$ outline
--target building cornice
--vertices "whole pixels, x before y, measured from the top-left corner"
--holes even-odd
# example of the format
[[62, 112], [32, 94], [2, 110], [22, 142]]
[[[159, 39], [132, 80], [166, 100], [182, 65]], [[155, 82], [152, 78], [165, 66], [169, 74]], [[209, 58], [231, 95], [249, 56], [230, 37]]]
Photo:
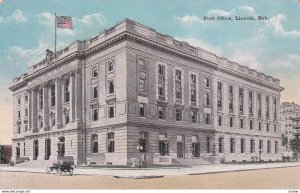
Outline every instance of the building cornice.
[[221, 66], [219, 67], [217, 63], [214, 63], [199, 57], [188, 53], [183, 50], [178, 50], [170, 46], [154, 41], [142, 36], [135, 33], [132, 33], [128, 31], [125, 31], [121, 33], [110, 38], [99, 44], [82, 51], [76, 51], [58, 60], [54, 61], [48, 65], [30, 74], [24, 76], [23, 80], [8, 88], [13, 91], [23, 86], [27, 85], [27, 82], [37, 76], [44, 73], [49, 70], [70, 61], [74, 60], [78, 58], [85, 58], [94, 53], [102, 50], [114, 44], [123, 40], [126, 40], [145, 45], [145, 46], [162, 51], [163, 52], [179, 56], [189, 60], [194, 61], [201, 64], [219, 71], [254, 83], [277, 91], [283, 91], [284, 88], [278, 85], [273, 85], [262, 80], [249, 76], [245, 74], [233, 71], [234, 70], [227, 69]]

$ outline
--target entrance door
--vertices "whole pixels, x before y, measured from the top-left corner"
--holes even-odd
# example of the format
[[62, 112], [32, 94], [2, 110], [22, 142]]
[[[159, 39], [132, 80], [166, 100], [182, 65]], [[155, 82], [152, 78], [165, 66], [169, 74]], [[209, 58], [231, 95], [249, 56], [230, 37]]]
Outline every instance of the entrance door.
[[37, 160], [39, 148], [39, 145], [38, 140], [34, 140], [33, 145], [34, 146], [33, 149], [33, 160]]
[[49, 158], [51, 154], [51, 138], [50, 140], [49, 138], [45, 140], [45, 160], [49, 160]]
[[200, 157], [200, 146], [199, 142], [195, 142], [193, 143], [192, 144], [192, 149], [193, 151], [192, 152], [194, 157]]

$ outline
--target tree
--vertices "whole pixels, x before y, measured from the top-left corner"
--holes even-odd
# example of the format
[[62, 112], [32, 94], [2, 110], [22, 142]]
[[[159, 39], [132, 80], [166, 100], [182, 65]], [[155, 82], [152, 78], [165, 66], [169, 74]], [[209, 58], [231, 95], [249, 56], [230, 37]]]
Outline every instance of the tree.
[[282, 146], [285, 146], [287, 150], [288, 146], [288, 137], [283, 134], [282, 135], [282, 140], [281, 138]]
[[298, 156], [300, 152], [300, 138], [293, 138], [295, 139], [291, 139], [290, 142], [290, 146], [293, 152], [295, 152], [296, 156], [296, 160], [298, 161]]

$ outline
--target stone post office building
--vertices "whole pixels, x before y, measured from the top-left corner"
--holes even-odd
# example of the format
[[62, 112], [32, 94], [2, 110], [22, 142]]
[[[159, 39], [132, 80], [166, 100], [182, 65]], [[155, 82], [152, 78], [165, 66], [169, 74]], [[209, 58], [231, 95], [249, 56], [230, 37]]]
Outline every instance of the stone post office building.
[[280, 93], [283, 89], [278, 79], [228, 60], [203, 49], [192, 46], [185, 42], [175, 40], [171, 36], [160, 34], [153, 29], [133, 21], [126, 19], [112, 27], [87, 40], [77, 41], [55, 54], [49, 50], [43, 61], [28, 68], [27, 72], [14, 79], [11, 88], [14, 102], [13, 111], [13, 155], [16, 159], [28, 156], [30, 161], [41, 160], [54, 160], [58, 156], [68, 155], [73, 156], [77, 164], [90, 163], [98, 164], [127, 165], [132, 164], [132, 158], [144, 157], [149, 164], [196, 163], [216, 157], [226, 162], [250, 160], [259, 158], [266, 161], [281, 159], [280, 147], [281, 143], [280, 122]]

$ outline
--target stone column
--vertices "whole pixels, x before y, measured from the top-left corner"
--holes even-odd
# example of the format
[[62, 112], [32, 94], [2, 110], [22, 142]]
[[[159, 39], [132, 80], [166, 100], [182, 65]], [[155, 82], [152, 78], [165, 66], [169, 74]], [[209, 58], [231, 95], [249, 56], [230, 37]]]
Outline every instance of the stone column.
[[48, 84], [44, 84], [43, 87], [43, 121], [44, 127], [43, 127], [45, 131], [49, 130], [49, 109], [48, 94]]
[[75, 83], [76, 85], [75, 80], [75, 71], [72, 71], [70, 74], [70, 89], [71, 87], [70, 96], [70, 121], [72, 121], [72, 123], [75, 119]]
[[58, 129], [62, 127], [62, 106], [61, 102], [62, 98], [61, 89], [61, 78], [56, 78], [55, 83], [55, 92], [56, 96], [55, 100], [57, 101], [55, 101], [56, 107], [56, 112], [55, 116], [56, 124]]
[[75, 75], [75, 119], [76, 121], [80, 121], [82, 118], [82, 113], [81, 109], [82, 105], [82, 83], [81, 70], [79, 69], [77, 69]]

